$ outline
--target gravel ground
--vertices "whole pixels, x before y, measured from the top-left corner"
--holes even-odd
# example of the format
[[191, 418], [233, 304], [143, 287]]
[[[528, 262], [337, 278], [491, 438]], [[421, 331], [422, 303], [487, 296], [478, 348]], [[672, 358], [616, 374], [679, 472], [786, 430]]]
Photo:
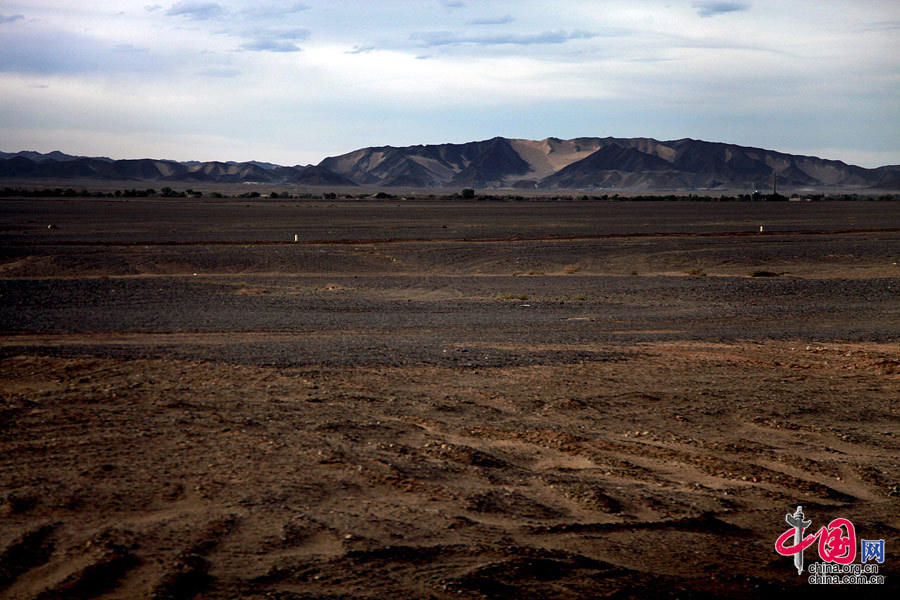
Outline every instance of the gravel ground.
[[900, 293], [898, 203], [603, 203], [223, 202], [3, 200], [0, 226], [0, 597], [21, 598], [774, 598], [809, 593], [809, 583], [773, 548], [787, 514], [802, 504], [815, 529], [840, 516], [852, 520], [860, 537], [886, 540], [885, 583], [865, 590], [892, 598], [900, 588], [894, 553], [900, 542]]

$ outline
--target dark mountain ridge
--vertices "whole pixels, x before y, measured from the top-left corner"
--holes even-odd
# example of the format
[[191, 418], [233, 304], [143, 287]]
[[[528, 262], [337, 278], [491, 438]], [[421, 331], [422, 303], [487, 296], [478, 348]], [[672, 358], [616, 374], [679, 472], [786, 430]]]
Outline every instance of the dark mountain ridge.
[[688, 139], [661, 141], [650, 138], [581, 137], [570, 140], [551, 138], [537, 141], [496, 137], [488, 140], [458, 144], [371, 147], [324, 159], [317, 165], [287, 167], [258, 161], [237, 162], [184, 162], [150, 159], [118, 160], [72, 156], [56, 151], [46, 154], [34, 152], [0, 153], [0, 178], [57, 178], [179, 182], [258, 183], [297, 185], [400, 187], [436, 188], [441, 187], [568, 189], [593, 190], [768, 190], [776, 176], [779, 189], [819, 189], [900, 190], [900, 164], [868, 169], [838, 161], [731, 144]]

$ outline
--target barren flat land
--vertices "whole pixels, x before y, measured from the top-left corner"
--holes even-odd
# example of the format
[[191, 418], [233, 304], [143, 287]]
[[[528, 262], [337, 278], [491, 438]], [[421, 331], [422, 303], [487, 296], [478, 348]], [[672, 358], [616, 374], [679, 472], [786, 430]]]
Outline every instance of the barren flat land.
[[[853, 521], [858, 538], [886, 540], [885, 585], [850, 592], [897, 597], [900, 576], [900, 202], [448, 202], [239, 199], [10, 199], [0, 200], [0, 596], [12, 598], [720, 598], [795, 597], [818, 591], [773, 546], [799, 504], [816, 530], [839, 516]], [[819, 560], [815, 545], [805, 553], [806, 564]]]

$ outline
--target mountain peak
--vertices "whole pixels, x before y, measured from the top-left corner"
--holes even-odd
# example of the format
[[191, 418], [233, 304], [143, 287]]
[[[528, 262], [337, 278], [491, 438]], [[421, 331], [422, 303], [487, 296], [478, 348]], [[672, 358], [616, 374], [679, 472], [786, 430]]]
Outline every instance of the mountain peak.
[[900, 165], [867, 169], [837, 161], [732, 144], [684, 138], [662, 142], [653, 138], [580, 137], [571, 139], [548, 137], [542, 140], [513, 139], [497, 136], [486, 140], [455, 144], [368, 147], [324, 159], [317, 165], [287, 167], [265, 162], [175, 161], [148, 159], [117, 160], [71, 156], [58, 151], [44, 154], [32, 151], [0, 154], [0, 177], [39, 178], [92, 178], [143, 181], [170, 181], [251, 182], [299, 185], [437, 187], [534, 187], [550, 189], [681, 190], [743, 190], [768, 189], [773, 174], [777, 175], [780, 189], [896, 190], [900, 181]]

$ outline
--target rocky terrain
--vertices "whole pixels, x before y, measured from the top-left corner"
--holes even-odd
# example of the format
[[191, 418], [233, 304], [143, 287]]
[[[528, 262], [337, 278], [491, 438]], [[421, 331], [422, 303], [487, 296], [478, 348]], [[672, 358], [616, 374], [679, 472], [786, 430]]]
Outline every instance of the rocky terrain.
[[894, 597], [900, 587], [895, 553], [900, 541], [900, 265], [900, 204], [892, 202], [777, 203], [409, 202], [4, 199], [0, 214], [0, 598], [76, 598], [794, 598], [814, 590], [773, 545], [798, 504], [817, 529], [838, 516], [852, 520], [859, 538], [886, 540], [885, 584], [864, 589], [868, 597]]

